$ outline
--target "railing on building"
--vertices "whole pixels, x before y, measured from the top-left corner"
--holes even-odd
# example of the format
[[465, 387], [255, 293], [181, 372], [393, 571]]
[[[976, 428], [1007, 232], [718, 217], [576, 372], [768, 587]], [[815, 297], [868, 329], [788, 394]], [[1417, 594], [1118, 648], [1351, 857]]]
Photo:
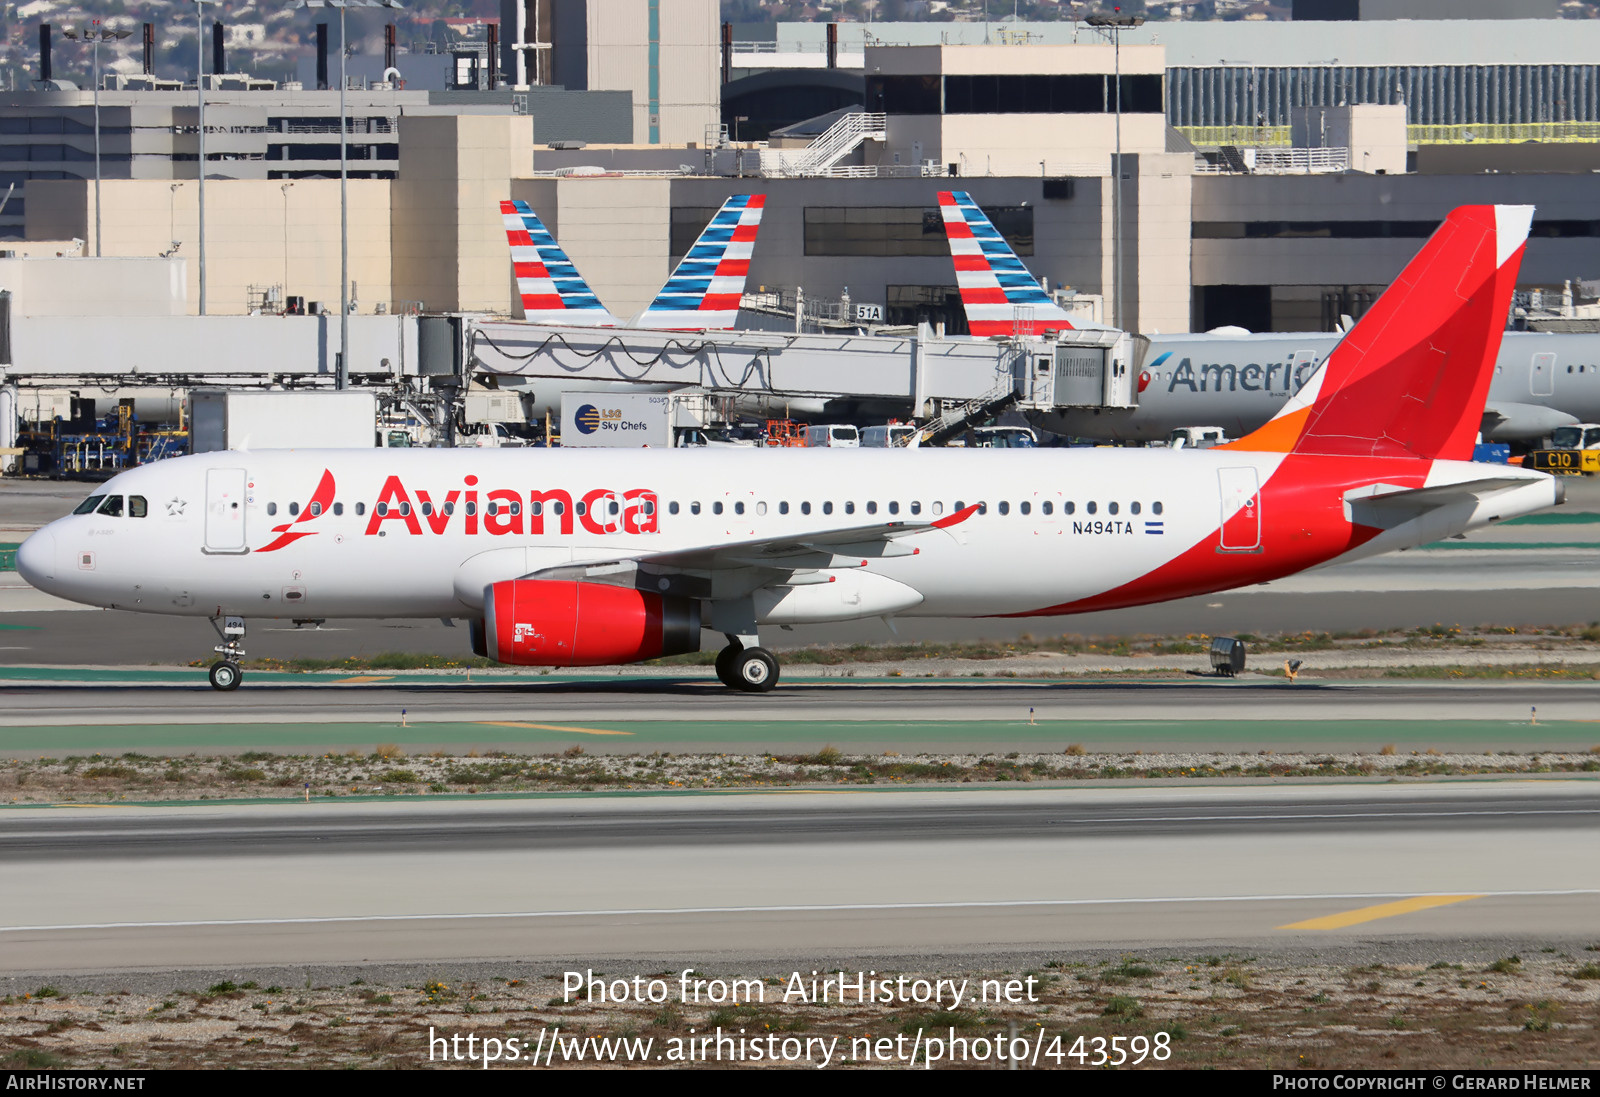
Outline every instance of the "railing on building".
[[[1600, 122], [1579, 122], [1492, 123], [1439, 125], [1427, 124], [1407, 124], [1406, 139], [1409, 145], [1442, 144], [1552, 142], [1571, 143], [1600, 142]], [[1175, 128], [1194, 145], [1202, 147], [1218, 147], [1228, 145], [1253, 148], [1288, 147], [1291, 143], [1291, 128], [1287, 126], [1195, 126]]]
[[878, 112], [852, 112], [839, 118], [830, 128], [802, 149], [766, 149], [761, 152], [761, 169], [764, 175], [779, 177], [809, 177], [826, 175], [866, 140], [886, 141], [886, 115]]
[[1410, 144], [1523, 143], [1528, 142], [1588, 143], [1600, 141], [1600, 122], [1543, 122], [1531, 123], [1437, 125], [1407, 125], [1407, 139]]
[[1233, 146], [1222, 146], [1223, 154], [1214, 160], [1197, 153], [1195, 170], [1196, 174], [1316, 174], [1350, 171], [1351, 155], [1349, 148], [1237, 148]]
[[1194, 145], [1204, 147], [1232, 146], [1257, 148], [1287, 146], [1291, 145], [1291, 132], [1289, 126], [1204, 126], [1174, 127]]

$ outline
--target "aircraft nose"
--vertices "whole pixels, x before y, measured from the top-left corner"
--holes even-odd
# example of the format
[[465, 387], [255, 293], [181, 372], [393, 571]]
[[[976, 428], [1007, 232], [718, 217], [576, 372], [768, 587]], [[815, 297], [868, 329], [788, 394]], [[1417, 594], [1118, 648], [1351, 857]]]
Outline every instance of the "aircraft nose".
[[27, 538], [17, 550], [15, 567], [22, 578], [34, 587], [42, 589], [44, 584], [55, 579], [57, 551], [56, 539], [48, 529], [40, 529]]

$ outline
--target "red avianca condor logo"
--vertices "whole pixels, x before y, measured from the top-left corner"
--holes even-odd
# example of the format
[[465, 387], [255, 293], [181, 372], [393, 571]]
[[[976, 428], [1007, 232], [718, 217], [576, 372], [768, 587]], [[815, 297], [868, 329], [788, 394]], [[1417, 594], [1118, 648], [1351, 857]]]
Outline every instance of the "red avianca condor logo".
[[316, 530], [299, 530], [295, 527], [319, 517], [331, 507], [336, 489], [335, 480], [330, 470], [325, 469], [311, 500], [301, 514], [291, 522], [274, 527], [272, 532], [279, 535], [271, 543], [255, 551], [262, 552], [276, 551], [302, 538], [314, 535]]

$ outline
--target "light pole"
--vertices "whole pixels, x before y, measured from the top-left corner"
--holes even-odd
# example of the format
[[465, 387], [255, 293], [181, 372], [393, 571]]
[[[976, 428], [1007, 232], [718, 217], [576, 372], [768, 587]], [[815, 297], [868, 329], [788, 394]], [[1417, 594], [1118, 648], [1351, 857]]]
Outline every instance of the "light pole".
[[1113, 41], [1114, 53], [1115, 153], [1113, 180], [1113, 197], [1114, 213], [1113, 236], [1114, 263], [1113, 268], [1113, 305], [1117, 326], [1125, 326], [1123, 306], [1122, 215], [1122, 177], [1123, 163], [1121, 141], [1121, 126], [1120, 34], [1122, 30], [1142, 26], [1144, 17], [1116, 15], [1092, 15], [1085, 20], [1088, 25], [1109, 30]]
[[347, 128], [345, 97], [347, 84], [346, 63], [348, 54], [345, 12], [348, 7], [375, 7], [402, 8], [396, 0], [298, 0], [296, 8], [335, 8], [339, 10], [340, 25], [339, 122], [340, 164], [341, 248], [340, 325], [340, 352], [335, 386], [340, 389], [348, 388], [349, 370], [349, 288], [347, 160]]
[[285, 309], [287, 308], [287, 291], [289, 283], [289, 212], [288, 191], [295, 184], [290, 181], [283, 183], [280, 187], [283, 198], [284, 230], [284, 276], [282, 293], [283, 299], [282, 304]]
[[[100, 75], [98, 60], [98, 48], [101, 41], [119, 40], [130, 36], [131, 31], [116, 31], [101, 28], [99, 20], [93, 20], [91, 26], [82, 30], [82, 39], [93, 44], [93, 94], [95, 185], [95, 257], [101, 257], [101, 160], [99, 105]], [[79, 33], [69, 28], [63, 31], [63, 35], [70, 40], [78, 40]]]
[[206, 168], [204, 104], [204, 55], [203, 8], [206, 3], [215, 4], [220, 0], [190, 0], [196, 4], [197, 24], [197, 126], [198, 148], [197, 152], [198, 200], [198, 315], [207, 315], [207, 304], [205, 218], [205, 190]]

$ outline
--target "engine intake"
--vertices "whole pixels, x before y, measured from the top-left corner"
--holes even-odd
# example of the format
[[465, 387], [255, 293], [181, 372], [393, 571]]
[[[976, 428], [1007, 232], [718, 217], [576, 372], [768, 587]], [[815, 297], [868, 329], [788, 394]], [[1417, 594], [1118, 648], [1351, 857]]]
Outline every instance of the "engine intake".
[[597, 583], [566, 580], [518, 579], [492, 584], [485, 592], [484, 642], [487, 656], [501, 664], [537, 666], [586, 666], [628, 664], [663, 656], [696, 652], [700, 647], [701, 626], [699, 601]]

